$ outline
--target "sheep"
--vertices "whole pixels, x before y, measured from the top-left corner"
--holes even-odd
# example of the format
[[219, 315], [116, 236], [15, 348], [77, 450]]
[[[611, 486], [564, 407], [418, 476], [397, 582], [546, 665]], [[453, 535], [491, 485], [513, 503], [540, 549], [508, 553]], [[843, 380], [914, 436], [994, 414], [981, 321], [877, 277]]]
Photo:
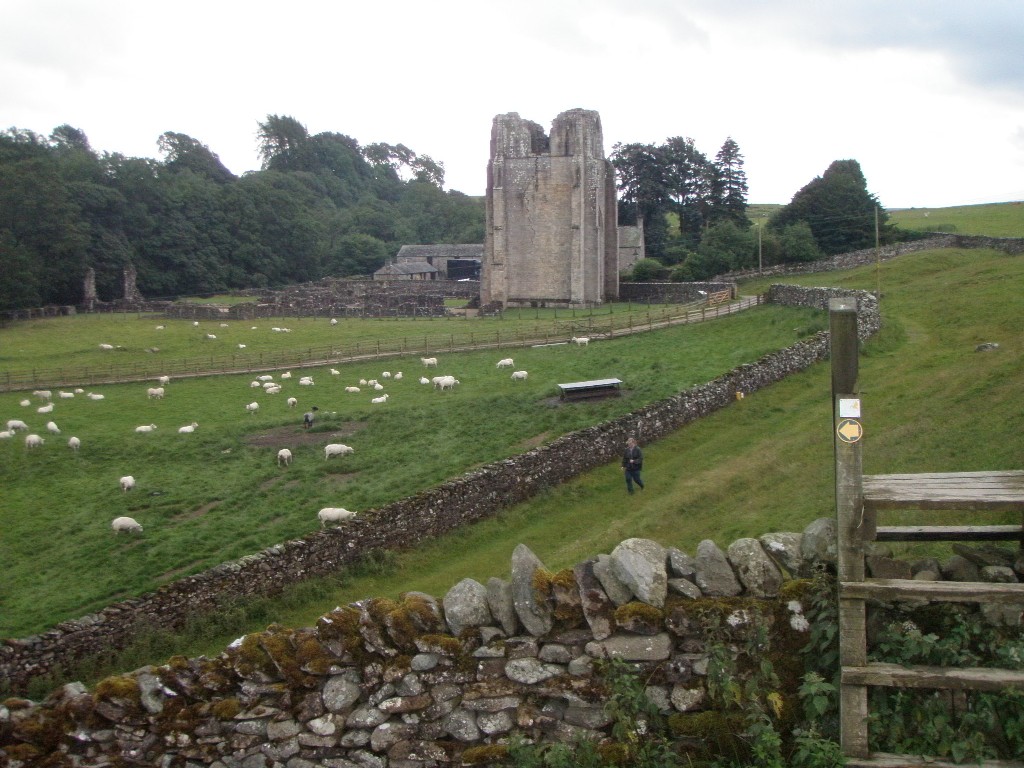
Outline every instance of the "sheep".
[[106, 397], [102, 394], [89, 392], [87, 395], [88, 398], [95, 401], [103, 400]]
[[305, 376], [300, 378], [298, 382], [300, 386], [314, 386], [314, 382], [312, 376]]
[[136, 433], [150, 433], [157, 429], [157, 425], [153, 424], [147, 425], [141, 425], [136, 427], [135, 430]]
[[58, 394], [60, 399], [72, 399], [75, 397], [75, 393], [73, 392], [60, 391]]
[[220, 323], [218, 327], [225, 328], [229, 327], [227, 323]]
[[72, 451], [77, 453], [80, 447], [81, 443], [80, 438], [73, 436], [68, 439], [68, 446]]
[[318, 517], [322, 528], [326, 528], [327, 523], [341, 523], [354, 517], [357, 513], [341, 508], [335, 508], [327, 507], [321, 509], [318, 513]]
[[56, 423], [52, 421], [50, 421], [45, 425], [48, 432], [57, 435], [61, 434], [61, 431]]
[[127, 492], [135, 487], [136, 481], [134, 477], [130, 475], [122, 476], [119, 480], [119, 484], [121, 489], [123, 493], [127, 493]]
[[163, 325], [159, 325], [155, 327], [155, 330], [162, 331], [160, 330], [165, 330], [165, 326]]
[[12, 438], [15, 432], [10, 430], [2, 430], [0, 433], [0, 439], [8, 439]]
[[293, 408], [297, 406], [298, 402], [297, 398], [293, 397], [289, 397], [287, 400], [287, 404], [289, 408]]
[[256, 413], [259, 409], [259, 403], [254, 401], [246, 405], [245, 409], [251, 413]]
[[31, 401], [27, 399], [22, 399], [19, 403], [21, 407], [28, 407], [31, 405]]
[[431, 383], [429, 379], [425, 376], [421, 376], [419, 380], [419, 383], [424, 385], [429, 384]]
[[354, 453], [354, 449], [352, 447], [342, 444], [333, 443], [325, 446], [324, 451], [326, 460], [334, 456], [340, 456]]
[[371, 379], [364, 382], [361, 380], [361, 384], [372, 387], [376, 387], [379, 383], [377, 379]]
[[251, 326], [250, 330], [252, 330], [254, 331], [258, 329], [258, 327], [256, 326]]
[[147, 398], [152, 399], [163, 399], [165, 392], [164, 387], [156, 387], [154, 388], [147, 388]]
[[49, 401], [52, 397], [52, 392], [49, 390], [35, 390], [32, 394], [37, 397], [45, 401]]
[[437, 367], [438, 361], [436, 357], [429, 357], [427, 358], [421, 358], [421, 363], [426, 367]]
[[278, 466], [288, 466], [291, 464], [293, 457], [292, 452], [287, 448], [281, 448], [277, 454], [277, 462]]
[[380, 377], [386, 379], [391, 378], [392, 375], [391, 372], [387, 371], [383, 371]]
[[25, 437], [25, 445], [27, 449], [32, 449], [40, 447], [44, 444], [45, 440], [37, 434], [30, 434]]
[[265, 390], [275, 387], [279, 386], [278, 383], [271, 381], [266, 381], [261, 384], [261, 387]]
[[335, 318], [331, 318], [330, 321], [330, 325], [333, 326], [337, 325], [338, 324], [338, 320]]
[[389, 395], [385, 393], [384, 395], [371, 399], [371, 403], [376, 404], [382, 404], [387, 402]]
[[333, 377], [334, 376], [340, 375], [340, 371], [338, 369], [332, 368], [330, 369], [330, 373]]
[[80, 388], [75, 388], [74, 391], [75, 394], [82, 394], [84, 393], [84, 389]]
[[289, 379], [292, 377], [292, 373], [289, 371], [285, 371], [287, 372], [282, 373], [280, 377], [282, 379]]
[[205, 335], [205, 338], [209, 340], [216, 340], [217, 336], [214, 334], [209, 334], [209, 333]]
[[348, 393], [358, 393], [361, 391], [360, 387], [354, 386], [348, 386], [343, 390]]
[[112, 522], [112, 528], [117, 535], [122, 531], [130, 533], [142, 533], [143, 529], [142, 525], [138, 523], [135, 519], [125, 516], [115, 518]]
[[393, 377], [395, 381], [401, 380], [403, 377], [403, 372], [399, 371], [395, 373]]
[[263, 387], [261, 382], [257, 380], [253, 380], [250, 384], [250, 388], [259, 388]]
[[454, 376], [446, 375], [433, 378], [435, 387], [442, 391], [446, 389], [454, 389], [454, 387], [460, 383]]
[[272, 332], [281, 332], [281, 328], [279, 327], [273, 327], [271, 328]]
[[359, 383], [360, 386], [367, 386], [369, 382], [365, 379], [360, 379], [358, 383]]
[[510, 378], [514, 381], [526, 380], [528, 376], [528, 372], [524, 370], [520, 370], [512, 373]]
[[269, 395], [278, 394], [283, 390], [279, 385], [272, 385], [265, 388], [265, 393]]
[[588, 346], [590, 339], [589, 337], [577, 337], [573, 336], [570, 341], [578, 346]]
[[159, 386], [165, 386], [169, 384], [170, 380], [170, 376], [166, 375], [161, 375], [163, 376], [158, 377], [157, 381]]
[[381, 391], [385, 388], [379, 383], [375, 383], [372, 388], [376, 391]]
[[505, 358], [498, 361], [495, 368], [502, 369], [500, 368], [512, 367], [514, 366], [514, 362], [512, 358]]
[[197, 321], [195, 321], [192, 323], [193, 327], [199, 327], [199, 322]]
[[114, 346], [110, 344], [106, 343], [99, 343], [99, 348], [103, 350], [113, 350]]
[[37, 408], [37, 413], [42, 414], [51, 413], [54, 409], [53, 402], [46, 405]]
[[192, 422], [191, 424], [182, 426], [178, 429], [178, 433], [182, 434], [186, 434], [193, 433], [198, 424], [197, 422]]
[[238, 349], [246, 349], [247, 345], [243, 343], [240, 343], [236, 346], [238, 346]]
[[274, 376], [269, 374], [265, 374], [257, 377], [258, 380], [262, 382], [271, 381], [273, 380]]
[[24, 421], [16, 419], [12, 419], [7, 421], [6, 425], [6, 429], [13, 432], [19, 430], [27, 430], [28, 428], [27, 424]]

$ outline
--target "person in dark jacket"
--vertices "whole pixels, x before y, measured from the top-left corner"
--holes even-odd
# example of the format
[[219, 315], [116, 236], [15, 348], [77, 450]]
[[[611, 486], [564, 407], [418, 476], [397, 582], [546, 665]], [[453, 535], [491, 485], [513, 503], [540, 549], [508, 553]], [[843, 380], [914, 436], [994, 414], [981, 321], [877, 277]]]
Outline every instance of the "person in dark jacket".
[[645, 488], [641, 478], [641, 471], [643, 463], [643, 454], [634, 437], [629, 437], [627, 441], [622, 460], [622, 466], [625, 474], [625, 478], [627, 489], [630, 494], [634, 494], [633, 484], [635, 483], [641, 490]]
[[310, 429], [313, 425], [315, 417], [315, 412], [319, 410], [317, 406], [313, 406], [311, 410], [305, 413], [303, 417], [303, 425], [305, 429]]

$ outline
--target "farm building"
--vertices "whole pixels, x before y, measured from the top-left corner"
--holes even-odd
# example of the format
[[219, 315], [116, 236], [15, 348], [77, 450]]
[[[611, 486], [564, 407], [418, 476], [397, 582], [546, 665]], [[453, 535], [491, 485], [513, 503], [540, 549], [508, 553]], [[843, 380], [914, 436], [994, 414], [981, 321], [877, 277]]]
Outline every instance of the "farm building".
[[436, 267], [439, 271], [438, 279], [458, 280], [463, 279], [479, 279], [481, 262], [484, 248], [483, 244], [435, 244], [431, 245], [403, 245], [395, 259], [395, 264], [425, 263]]

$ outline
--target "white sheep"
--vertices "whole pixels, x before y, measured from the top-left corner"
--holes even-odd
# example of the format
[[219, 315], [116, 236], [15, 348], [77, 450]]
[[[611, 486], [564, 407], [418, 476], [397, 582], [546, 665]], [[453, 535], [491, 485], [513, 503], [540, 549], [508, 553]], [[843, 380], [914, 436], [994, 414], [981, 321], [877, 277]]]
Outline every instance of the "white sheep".
[[383, 371], [380, 377], [386, 379], [391, 378], [392, 375], [391, 372], [387, 371]]
[[250, 384], [250, 388], [259, 388], [263, 387], [261, 382], [257, 380], [253, 380]]
[[429, 384], [431, 383], [429, 379], [425, 376], [421, 376], [419, 380], [420, 385], [421, 384]]
[[403, 372], [399, 371], [395, 373], [393, 377], [395, 381], [401, 380], [403, 377]]
[[500, 368], [512, 367], [514, 366], [514, 362], [512, 358], [505, 358], [498, 361], [495, 368], [502, 369]]
[[240, 343], [237, 345], [239, 350], [244, 349], [248, 346], [247, 345], [243, 343]]
[[371, 403], [376, 404], [383, 404], [387, 402], [389, 396], [386, 392], [385, 394], [375, 398], [371, 398]]
[[54, 409], [54, 404], [52, 403], [47, 404], [47, 405], [37, 408], [37, 413], [44, 414], [51, 413]]
[[75, 396], [75, 392], [59, 391], [58, 394], [60, 399], [73, 399]]
[[299, 382], [298, 382], [300, 386], [314, 386], [314, 379], [310, 376], [300, 377]]
[[208, 334], [210, 333], [206, 334], [205, 338], [209, 340], [216, 340], [217, 336], [214, 334]]
[[281, 328], [279, 327], [273, 327], [271, 328], [272, 332], [281, 332]]
[[74, 391], [75, 394], [82, 394], [84, 393], [84, 389], [80, 388], [75, 388]]
[[162, 387], [147, 388], [147, 398], [152, 399], [163, 399], [166, 390]]
[[274, 376], [269, 374], [266, 374], [256, 377], [261, 382], [273, 381]]
[[170, 376], [166, 375], [159, 376], [157, 381], [160, 386], [165, 386], [169, 384], [170, 380]]
[[55, 422], [50, 421], [45, 425], [48, 432], [57, 435], [61, 434], [61, 430]]
[[49, 390], [35, 390], [32, 394], [36, 396], [45, 401], [49, 401], [52, 397], [52, 392]]
[[159, 330], [158, 331], [166, 329], [164, 325], [159, 325], [155, 327], [155, 330]]
[[286, 333], [290, 333], [291, 331], [291, 329], [286, 327], [281, 327], [280, 330], [281, 332]]
[[318, 513], [318, 517], [322, 528], [326, 528], [327, 523], [341, 523], [354, 517], [357, 513], [341, 508], [324, 507]]
[[374, 387], [376, 387], [379, 383], [377, 379], [371, 379], [364, 382], [361, 381], [361, 383], [367, 386]]
[[115, 533], [125, 532], [132, 533], [142, 533], [143, 529], [142, 525], [138, 523], [135, 519], [125, 516], [115, 518], [112, 522], [112, 528]]
[[99, 343], [99, 348], [103, 350], [113, 350], [114, 346], [110, 344], [106, 343]]
[[287, 400], [287, 404], [289, 408], [293, 408], [297, 406], [298, 402], [297, 398], [293, 397], [289, 397]]
[[342, 444], [336, 444], [332, 443], [325, 446], [324, 451], [326, 460], [334, 456], [340, 456], [354, 453], [354, 449], [352, 447]]
[[182, 426], [178, 428], [178, 433], [182, 434], [186, 434], [193, 433], [198, 426], [198, 422], [192, 422], [191, 424]]
[[265, 387], [265, 393], [269, 395], [275, 394], [279, 394], [282, 390], [281, 386], [277, 385], [273, 385]]
[[376, 391], [381, 391], [385, 388], [384, 387], [383, 385], [379, 383], [375, 383], [372, 388]]
[[259, 409], [259, 403], [254, 401], [246, 405], [245, 409], [251, 413], [256, 413]]
[[25, 437], [25, 445], [27, 449], [32, 449], [40, 447], [44, 444], [45, 440], [37, 434], [30, 434]]
[[524, 370], [520, 370], [512, 373], [510, 378], [515, 381], [519, 381], [526, 380], [528, 376], [528, 372]]
[[333, 377], [334, 376], [340, 375], [340, 370], [333, 368], [330, 369], [330, 373]]
[[434, 386], [440, 390], [452, 389], [460, 383], [454, 376], [448, 375], [434, 377], [433, 381]]
[[331, 318], [330, 321], [330, 325], [333, 326], [337, 325], [338, 324], [338, 320], [335, 318]]
[[347, 386], [344, 391], [348, 393], [357, 393], [361, 392], [360, 387], [354, 386]]
[[14, 436], [15, 432], [11, 430], [2, 430], [0, 433], [0, 439], [10, 439]]
[[28, 428], [27, 424], [24, 421], [16, 419], [12, 419], [7, 421], [6, 426], [7, 430], [12, 431], [23, 430], [27, 430]]
[[428, 357], [426, 358], [421, 358], [421, 363], [426, 367], [437, 367], [438, 361], [436, 357]]
[[575, 337], [575, 336], [571, 338], [571, 342], [576, 344], [578, 346], [588, 346], [590, 339], [589, 337]]
[[136, 427], [135, 430], [136, 433], [150, 433], [157, 429], [157, 425], [153, 424], [147, 425], [141, 425]]
[[71, 450], [75, 452], [79, 450], [81, 443], [80, 438], [73, 436], [68, 439], [68, 445]]
[[359, 381], [359, 385], [362, 386], [367, 386], [369, 382], [365, 379], [360, 379]]
[[19, 403], [21, 407], [27, 407], [31, 406], [31, 401], [27, 399], [22, 399]]
[[197, 321], [195, 321], [192, 323], [193, 327], [199, 327], [199, 322]]
[[280, 375], [281, 380], [282, 379], [289, 379], [292, 377], [292, 373], [290, 371], [286, 371]]
[[87, 395], [88, 398], [95, 401], [103, 400], [106, 397], [102, 394], [89, 392]]
[[218, 327], [225, 328], [229, 327], [227, 323], [220, 323]]
[[288, 466], [291, 464], [293, 457], [292, 452], [287, 448], [281, 448], [277, 454], [277, 462], [278, 466]]
[[121, 489], [124, 494], [135, 487], [136, 481], [134, 477], [130, 475], [122, 476], [119, 480], [119, 484]]

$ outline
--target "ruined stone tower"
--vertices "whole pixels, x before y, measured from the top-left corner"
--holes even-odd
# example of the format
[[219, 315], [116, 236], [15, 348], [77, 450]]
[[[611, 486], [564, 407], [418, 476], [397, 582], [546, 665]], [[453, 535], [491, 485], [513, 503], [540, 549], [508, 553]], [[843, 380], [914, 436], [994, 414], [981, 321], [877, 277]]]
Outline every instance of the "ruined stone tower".
[[549, 137], [539, 125], [512, 112], [494, 117], [487, 176], [485, 242], [481, 276], [481, 303], [501, 302], [504, 306], [564, 306], [601, 303], [618, 297], [618, 256], [616, 200], [614, 170], [604, 154], [601, 122], [597, 111], [574, 109], [556, 116]]

